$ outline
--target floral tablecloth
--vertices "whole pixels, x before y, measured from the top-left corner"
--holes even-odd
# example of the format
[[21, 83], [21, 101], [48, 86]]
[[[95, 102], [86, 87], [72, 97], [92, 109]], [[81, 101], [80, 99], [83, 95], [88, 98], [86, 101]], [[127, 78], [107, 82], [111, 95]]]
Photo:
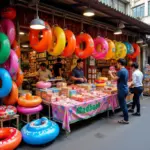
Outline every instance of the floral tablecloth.
[[74, 123], [81, 120], [90, 118], [100, 113], [102, 113], [110, 109], [114, 111], [118, 106], [117, 102], [117, 98], [116, 95], [110, 95], [102, 97], [87, 101], [83, 102], [72, 101], [72, 103], [64, 103], [64, 104], [60, 102], [52, 102], [52, 109], [53, 119], [57, 121], [62, 123], [62, 128], [68, 132], [71, 132], [70, 128], [70, 124]]

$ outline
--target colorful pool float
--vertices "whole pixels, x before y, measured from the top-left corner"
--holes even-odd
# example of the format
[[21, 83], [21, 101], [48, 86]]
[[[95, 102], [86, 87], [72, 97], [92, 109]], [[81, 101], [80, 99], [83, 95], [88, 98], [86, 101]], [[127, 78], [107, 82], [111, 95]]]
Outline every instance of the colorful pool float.
[[55, 122], [51, 121], [44, 117], [40, 118], [42, 119], [38, 119], [29, 123], [22, 128], [21, 132], [23, 137], [23, 141], [27, 143], [28, 144], [34, 145], [38, 145], [45, 144], [54, 140], [58, 135], [60, 130], [58, 125]]
[[48, 82], [40, 81], [36, 83], [36, 87], [41, 89], [46, 88], [50, 88], [51, 86], [51, 82]]

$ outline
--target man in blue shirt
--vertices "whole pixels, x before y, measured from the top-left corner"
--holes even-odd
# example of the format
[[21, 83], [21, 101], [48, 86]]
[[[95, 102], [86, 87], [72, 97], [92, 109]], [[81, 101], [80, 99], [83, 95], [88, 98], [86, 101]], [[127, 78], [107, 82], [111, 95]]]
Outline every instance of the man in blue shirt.
[[119, 104], [121, 109], [122, 109], [124, 117], [124, 120], [118, 121], [119, 123], [124, 124], [129, 124], [128, 117], [128, 111], [126, 102], [126, 98], [128, 94], [129, 89], [128, 88], [128, 72], [126, 68], [125, 69], [126, 61], [125, 59], [119, 59], [117, 62], [117, 66], [119, 70], [116, 76], [115, 74], [114, 76], [113, 72], [109, 71], [109, 73], [112, 79], [116, 79], [117, 81], [118, 97]]
[[87, 82], [87, 80], [84, 76], [83, 67], [83, 60], [79, 59], [77, 61], [77, 65], [72, 71], [72, 80], [73, 80], [75, 84], [80, 84], [86, 82]]

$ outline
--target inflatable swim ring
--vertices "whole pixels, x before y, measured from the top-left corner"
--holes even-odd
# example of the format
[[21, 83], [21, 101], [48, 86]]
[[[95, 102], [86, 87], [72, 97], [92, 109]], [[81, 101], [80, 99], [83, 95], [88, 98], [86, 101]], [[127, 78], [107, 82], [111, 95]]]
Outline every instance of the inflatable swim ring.
[[12, 21], [8, 19], [5, 19], [1, 21], [1, 32], [5, 33], [7, 35], [11, 45], [12, 45], [13, 41], [14, 42], [16, 35], [15, 27], [13, 22]]
[[7, 70], [6, 70], [2, 68], [0, 68], [0, 80], [3, 82], [1, 83], [2, 85], [0, 88], [0, 98], [2, 98], [8, 95], [10, 92], [12, 88], [12, 80]]
[[135, 57], [139, 56], [140, 52], [140, 48], [138, 44], [134, 43], [132, 45], [134, 49], [134, 52], [133, 53], [128, 55], [129, 58], [132, 59], [137, 58]]
[[10, 7], [5, 7], [7, 8], [3, 8], [1, 12], [1, 16], [2, 18], [11, 19], [11, 20], [15, 18], [16, 16], [16, 10], [14, 8]]
[[[92, 55], [94, 48], [94, 42], [92, 38], [89, 34], [83, 33], [82, 33], [76, 37], [76, 45], [75, 54], [80, 58], [84, 59]], [[80, 46], [81, 44], [85, 43], [86, 44], [85, 49], [81, 49]]]
[[40, 112], [43, 108], [43, 106], [42, 105], [38, 105], [38, 106], [30, 108], [22, 107], [21, 106], [17, 106], [17, 111], [22, 114], [34, 114]]
[[10, 52], [10, 44], [8, 39], [6, 35], [2, 33], [0, 33], [0, 46], [1, 44], [0, 51], [0, 64], [2, 64], [9, 58]]
[[48, 23], [45, 22], [46, 29], [44, 29], [42, 30], [43, 36], [41, 40], [39, 42], [39, 34], [40, 30], [37, 30], [31, 29], [29, 34], [30, 46], [35, 50], [38, 52], [42, 52], [46, 51], [50, 46], [51, 48], [52, 40], [52, 34], [50, 26], [49, 27]]
[[62, 55], [66, 57], [70, 56], [74, 53], [76, 46], [76, 40], [75, 36], [72, 31], [68, 30], [65, 30], [66, 42], [67, 40], [66, 44], [67, 42], [67, 45], [63, 51]]
[[55, 27], [53, 27], [52, 32], [53, 37], [52, 38], [53, 42], [51, 43], [53, 44], [52, 47], [51, 46], [48, 50], [48, 53], [53, 56], [57, 56], [62, 54], [63, 50], [65, 49], [66, 39], [65, 34], [62, 28], [61, 28], [57, 26]]
[[15, 82], [13, 80], [12, 89], [10, 93], [7, 97], [4, 98], [4, 101], [3, 101], [5, 105], [14, 105], [18, 100], [18, 88]]
[[104, 59], [108, 51], [108, 42], [102, 37], [98, 37], [94, 39], [94, 48], [95, 46], [92, 56], [97, 59]]
[[127, 49], [127, 54], [130, 54], [134, 52], [134, 50], [132, 46], [129, 42], [123, 42], [123, 45], [124, 43]]
[[36, 87], [41, 89], [46, 88], [50, 88], [51, 86], [51, 82], [46, 82], [40, 81], [36, 83]]
[[3, 105], [1, 106], [0, 107], [0, 117], [1, 119], [5, 118], [9, 118], [13, 116], [17, 113], [17, 111], [16, 107], [10, 105], [8, 106]]
[[106, 86], [106, 83], [98, 83], [97, 82], [96, 87], [102, 87]]
[[19, 59], [21, 55], [20, 47], [17, 41], [15, 40], [12, 44], [12, 48], [16, 53], [18, 57]]
[[17, 73], [16, 76], [16, 81], [15, 81], [17, 86], [20, 87], [22, 85], [24, 77], [23, 74], [22, 70], [19, 68]]
[[5, 127], [7, 128], [0, 128], [0, 150], [12, 150], [16, 149], [21, 142], [22, 138], [21, 132], [15, 128], [9, 127]]
[[18, 102], [19, 105], [23, 107], [35, 107], [41, 104], [42, 100], [39, 96], [33, 96], [29, 93], [23, 96], [19, 97]]
[[11, 49], [10, 55], [8, 59], [3, 65], [4, 68], [9, 72], [12, 77], [15, 75], [16, 75], [17, 72], [19, 68], [19, 62], [18, 57], [13, 49], [12, 51]]
[[59, 127], [55, 122], [51, 121], [44, 117], [40, 118], [42, 119], [38, 119], [29, 123], [22, 128], [21, 133], [22, 133], [23, 141], [29, 144], [34, 145], [38, 145], [45, 144], [52, 141], [58, 136], [59, 132]]

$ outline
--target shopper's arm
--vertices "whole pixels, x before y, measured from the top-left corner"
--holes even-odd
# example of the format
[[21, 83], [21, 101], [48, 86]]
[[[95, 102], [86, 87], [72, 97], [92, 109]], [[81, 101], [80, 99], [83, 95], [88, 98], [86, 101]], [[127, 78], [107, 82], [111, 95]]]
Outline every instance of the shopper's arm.
[[119, 78], [119, 74], [117, 75], [113, 74], [110, 70], [109, 73], [109, 74], [113, 80], [118, 80]]

